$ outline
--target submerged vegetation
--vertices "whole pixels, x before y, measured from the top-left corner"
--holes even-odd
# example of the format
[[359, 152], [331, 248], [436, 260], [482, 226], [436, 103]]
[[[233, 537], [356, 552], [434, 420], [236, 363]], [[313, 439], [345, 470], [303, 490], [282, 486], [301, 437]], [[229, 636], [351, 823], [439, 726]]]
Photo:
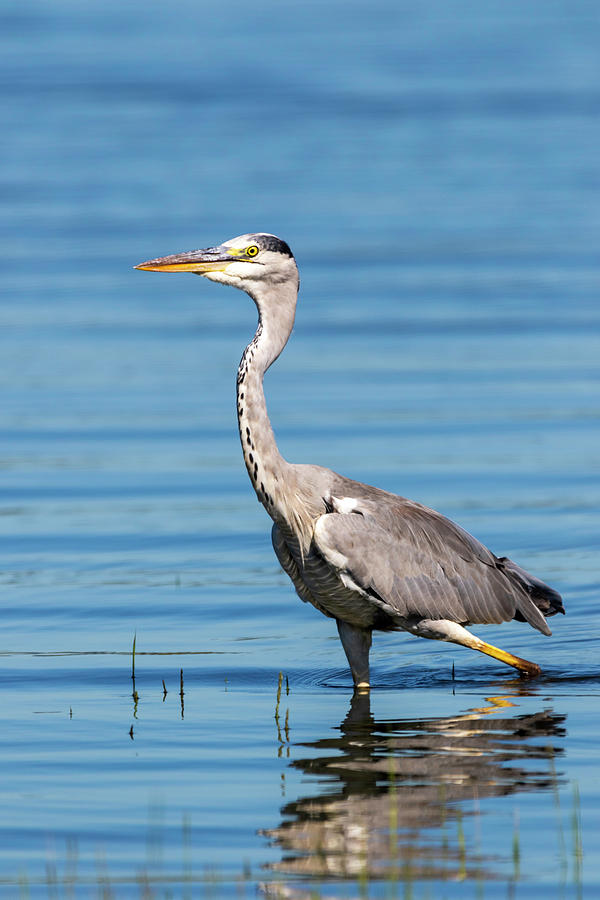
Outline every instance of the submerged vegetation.
[[[438, 810], [420, 836], [414, 824], [408, 828], [401, 809], [407, 782], [400, 756], [380, 757], [379, 803], [369, 811], [372, 834], [360, 836], [361, 816], [356, 808], [346, 831], [333, 842], [329, 831], [337, 813], [335, 803], [314, 798], [315, 807], [304, 823], [304, 838], [297, 832], [294, 851], [290, 856], [290, 807], [280, 828], [262, 834], [284, 847], [283, 833], [288, 838], [282, 863], [255, 870], [247, 861], [226, 870], [196, 862], [193, 816], [184, 814], [177, 834], [164, 828], [164, 809], [150, 804], [146, 829], [147, 862], [133, 871], [114, 870], [99, 847], [95, 852], [95, 871], [82, 870], [78, 840], [72, 837], [46, 861], [44, 876], [35, 879], [23, 870], [14, 881], [3, 879], [0, 890], [13, 884], [21, 900], [45, 896], [59, 900], [83, 896], [114, 900], [127, 896], [150, 900], [175, 897], [242, 898], [260, 896], [274, 900], [325, 900], [379, 897], [389, 900], [423, 900], [441, 895], [439, 885], [445, 884], [443, 897], [484, 900], [487, 895], [498, 897], [498, 887], [505, 883], [507, 897], [516, 897], [519, 884], [526, 889], [532, 878], [528, 868], [518, 804], [513, 806], [513, 828], [493, 839], [493, 853], [481, 846], [485, 824], [476, 785], [471, 785], [472, 802], [458, 804], [438, 785]], [[560, 878], [556, 885], [562, 898], [583, 898], [582, 875], [583, 850], [579, 787], [573, 784], [570, 807], [563, 811], [557, 778], [546, 786], [555, 791], [555, 847], [545, 849], [559, 858]], [[375, 816], [383, 796], [389, 813], [385, 822]], [[426, 820], [431, 814], [424, 806], [420, 813]], [[284, 728], [289, 742], [288, 709]], [[178, 857], [182, 860], [180, 868], [172, 862]], [[283, 743], [278, 723], [278, 743]], [[330, 806], [328, 815], [323, 801]]]
[[[549, 797], [555, 847], [549, 846], [546, 826], [544, 847], [563, 897], [583, 897], [583, 833], [579, 785], [567, 782], [560, 770], [566, 717], [545, 708], [523, 713], [521, 687], [486, 699], [486, 704], [446, 717], [375, 719], [368, 694], [355, 695], [343, 721], [319, 741], [291, 741], [295, 704], [303, 695], [291, 693], [289, 676], [280, 670], [272, 687], [271, 716], [275, 723], [274, 748], [283, 766], [277, 769], [283, 801], [279, 824], [258, 831], [269, 861], [208, 866], [198, 835], [207, 822], [197, 822], [193, 808], [182, 813], [179, 828], [165, 825], [165, 807], [151, 802], [146, 827], [147, 859], [132, 870], [108, 862], [99, 845], [94, 849], [95, 869], [90, 868], [89, 850], [72, 837], [46, 861], [44, 876], [35, 877], [25, 870], [12, 882], [22, 898], [95, 896], [103, 898], [250, 897], [257, 893], [275, 900], [317, 900], [376, 897], [418, 900], [439, 896], [441, 883], [448, 898], [498, 896], [498, 887], [505, 883], [507, 897], [519, 896], [536, 877], [540, 846], [521, 824], [528, 819], [526, 794]], [[137, 743], [136, 728], [147, 700], [169, 706], [168, 682], [176, 674], [171, 670], [147, 680], [135, 635], [131, 651], [132, 715], [129, 737]], [[184, 667], [178, 667], [177, 719], [184, 720], [184, 697], [189, 695], [196, 707], [204, 689], [193, 677], [184, 688]], [[513, 825], [490, 831], [490, 814], [495, 822], [502, 807]], [[222, 679], [222, 696], [241, 689], [230, 677]]]

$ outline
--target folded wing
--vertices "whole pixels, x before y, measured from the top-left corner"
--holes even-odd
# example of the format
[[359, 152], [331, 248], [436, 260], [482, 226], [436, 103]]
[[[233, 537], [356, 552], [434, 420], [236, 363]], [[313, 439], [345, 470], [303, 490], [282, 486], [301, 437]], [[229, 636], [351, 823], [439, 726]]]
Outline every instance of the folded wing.
[[544, 634], [551, 634], [544, 616], [563, 611], [559, 594], [506, 558], [499, 559], [482, 544], [457, 525], [440, 514], [410, 501], [388, 495], [390, 502], [332, 498], [328, 506], [333, 511], [320, 517], [315, 525], [314, 541], [317, 551], [347, 585], [365, 593], [386, 612], [401, 619], [449, 620], [461, 624], [498, 623], [515, 618], [527, 621]]

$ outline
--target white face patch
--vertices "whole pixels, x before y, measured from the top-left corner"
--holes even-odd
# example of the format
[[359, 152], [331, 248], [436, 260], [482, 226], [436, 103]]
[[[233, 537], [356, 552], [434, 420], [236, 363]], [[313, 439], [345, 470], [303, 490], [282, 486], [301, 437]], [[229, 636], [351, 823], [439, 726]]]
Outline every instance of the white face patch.
[[243, 260], [234, 260], [226, 267], [225, 271], [227, 275], [240, 278], [260, 278], [264, 271], [263, 266], [249, 260], [247, 261]]
[[233, 277], [229, 274], [228, 270], [232, 267], [228, 265], [227, 270], [221, 271], [216, 271], [201, 273], [197, 273], [208, 280], [213, 282], [230, 286], [237, 286]]

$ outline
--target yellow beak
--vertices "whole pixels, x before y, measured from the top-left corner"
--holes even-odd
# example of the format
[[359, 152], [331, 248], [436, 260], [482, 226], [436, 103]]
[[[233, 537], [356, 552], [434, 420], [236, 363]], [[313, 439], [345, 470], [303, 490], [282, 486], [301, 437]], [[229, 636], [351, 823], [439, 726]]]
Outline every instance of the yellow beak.
[[153, 259], [137, 265], [133, 268], [149, 271], [168, 272], [189, 272], [200, 274], [212, 271], [224, 271], [234, 260], [231, 254], [224, 248], [217, 247], [186, 252]]

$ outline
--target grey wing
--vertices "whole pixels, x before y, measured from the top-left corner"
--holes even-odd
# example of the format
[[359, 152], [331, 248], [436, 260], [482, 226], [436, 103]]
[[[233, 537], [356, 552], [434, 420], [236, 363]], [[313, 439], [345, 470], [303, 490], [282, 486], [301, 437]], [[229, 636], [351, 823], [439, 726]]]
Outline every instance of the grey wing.
[[499, 560], [483, 545], [454, 523], [434, 511], [408, 501], [399, 501], [385, 510], [379, 502], [359, 501], [349, 513], [332, 512], [321, 516], [317, 521], [314, 539], [317, 550], [347, 586], [363, 592], [385, 611], [402, 619], [448, 620], [461, 624], [491, 624], [510, 620], [517, 614], [545, 634], [551, 634], [544, 617], [529, 597], [526, 591], [505, 574]]

